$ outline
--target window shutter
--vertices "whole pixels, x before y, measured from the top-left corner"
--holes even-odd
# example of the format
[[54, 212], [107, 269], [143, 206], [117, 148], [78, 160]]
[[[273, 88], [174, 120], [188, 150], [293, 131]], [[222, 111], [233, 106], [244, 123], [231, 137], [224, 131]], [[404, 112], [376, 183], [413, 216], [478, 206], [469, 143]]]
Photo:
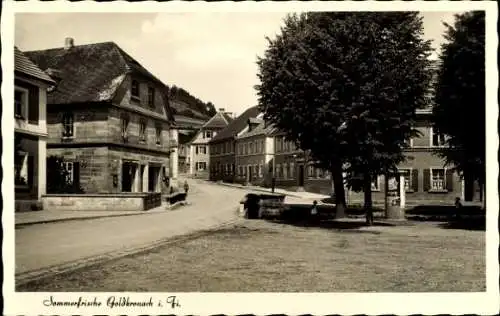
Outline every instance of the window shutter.
[[453, 190], [453, 177], [454, 179], [453, 174], [453, 170], [448, 169], [447, 171], [446, 169], [446, 187], [449, 192], [452, 192]]
[[29, 88], [28, 105], [28, 122], [31, 124], [38, 125], [39, 115], [39, 89], [37, 88], [31, 88], [30, 90]]
[[28, 154], [27, 167], [27, 183], [31, 188], [34, 184], [33, 182], [34, 178], [34, 156], [30, 154]]
[[414, 192], [418, 192], [418, 169], [413, 169], [412, 172], [412, 188]]
[[423, 172], [423, 187], [424, 191], [429, 191], [430, 187], [430, 169], [424, 169]]
[[73, 162], [73, 185], [75, 189], [78, 189], [80, 186], [80, 164], [78, 161], [74, 161], [76, 162]]

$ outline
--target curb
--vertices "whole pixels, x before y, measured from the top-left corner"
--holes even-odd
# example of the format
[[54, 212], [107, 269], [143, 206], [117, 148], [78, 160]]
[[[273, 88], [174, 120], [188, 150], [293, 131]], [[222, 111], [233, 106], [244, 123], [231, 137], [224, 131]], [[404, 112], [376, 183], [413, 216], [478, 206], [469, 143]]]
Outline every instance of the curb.
[[15, 274], [15, 285], [16, 287], [35, 281], [88, 267], [119, 259], [125, 257], [138, 254], [149, 251], [156, 248], [168, 245], [187, 241], [208, 235], [215, 230], [230, 226], [240, 221], [240, 218], [236, 218], [204, 229], [200, 231], [196, 231], [175, 236], [167, 237], [145, 245], [114, 252], [79, 259], [72, 261], [35, 270], [24, 272], [19, 274]]
[[136, 213], [126, 214], [128, 213], [115, 214], [86, 216], [76, 217], [63, 218], [51, 219], [29, 222], [21, 223], [16, 223], [15, 226], [16, 229], [39, 224], [55, 223], [59, 222], [88, 220], [104, 218], [113, 217], [137, 216], [143, 215], [154, 214], [162, 213], [167, 211], [172, 210], [184, 205], [189, 205], [189, 203], [182, 204], [181, 206], [179, 202], [171, 206], [165, 206], [165, 209], [161, 211], [151, 212], [147, 210]]

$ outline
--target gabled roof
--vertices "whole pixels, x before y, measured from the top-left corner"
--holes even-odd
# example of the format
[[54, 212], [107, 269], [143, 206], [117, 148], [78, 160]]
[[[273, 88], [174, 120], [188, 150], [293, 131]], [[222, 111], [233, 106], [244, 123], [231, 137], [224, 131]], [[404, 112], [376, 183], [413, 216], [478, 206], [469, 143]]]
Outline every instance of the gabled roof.
[[254, 106], [249, 108], [239, 116], [235, 119], [225, 128], [218, 132], [216, 136], [210, 140], [209, 144], [210, 143], [221, 141], [227, 139], [236, 137], [238, 133], [240, 133], [247, 125], [248, 119], [252, 117], [252, 118], [256, 117], [259, 113], [258, 107]]
[[266, 125], [265, 121], [261, 121], [260, 124], [250, 131], [248, 131], [238, 136], [238, 139], [242, 139], [260, 135], [266, 135], [270, 136], [277, 129], [271, 124]]
[[28, 52], [24, 53], [37, 64], [42, 70], [53, 69], [57, 72], [59, 81], [55, 90], [48, 94], [48, 103], [55, 104], [61, 104], [108, 101], [112, 100], [118, 88], [127, 74], [132, 73], [143, 76], [165, 87], [163, 83], [148, 71], [129, 55], [113, 42], [100, 43], [74, 46], [68, 49], [58, 48]]
[[43, 71], [34, 63], [22, 52], [16, 47], [14, 47], [14, 71], [42, 81], [49, 84], [55, 84], [54, 80], [47, 74]]
[[222, 112], [218, 112], [208, 120], [202, 127], [204, 129], [221, 129], [226, 127], [232, 120], [233, 119], [226, 114], [226, 113]]

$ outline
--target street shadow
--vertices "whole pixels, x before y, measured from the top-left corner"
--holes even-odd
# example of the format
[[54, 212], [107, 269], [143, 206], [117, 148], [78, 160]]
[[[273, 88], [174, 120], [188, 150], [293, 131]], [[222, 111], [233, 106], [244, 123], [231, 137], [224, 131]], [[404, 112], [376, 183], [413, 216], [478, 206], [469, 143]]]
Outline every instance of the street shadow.
[[461, 230], [482, 231], [486, 231], [486, 219], [485, 217], [482, 217], [478, 218], [466, 218], [454, 219], [449, 221], [445, 223], [439, 224], [439, 227], [446, 229], [457, 229]]
[[330, 230], [340, 232], [362, 233], [375, 234], [377, 235], [381, 233], [377, 231], [362, 230], [361, 228], [372, 227], [386, 227], [395, 226], [389, 223], [379, 222], [375, 221], [372, 226], [367, 226], [365, 222], [361, 220], [357, 221], [347, 220], [330, 220], [328, 219], [324, 220], [302, 219], [275, 219], [273, 220], [267, 220], [272, 222], [277, 223], [303, 228], [314, 228]]

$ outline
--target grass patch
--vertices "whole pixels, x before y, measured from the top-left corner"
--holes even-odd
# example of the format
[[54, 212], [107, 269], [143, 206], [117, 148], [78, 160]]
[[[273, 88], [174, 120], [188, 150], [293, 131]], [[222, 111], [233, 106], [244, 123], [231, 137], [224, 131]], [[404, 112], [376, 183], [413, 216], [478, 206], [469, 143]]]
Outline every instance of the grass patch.
[[485, 233], [476, 231], [445, 229], [430, 223], [416, 223], [410, 226], [388, 226], [378, 225], [367, 227], [355, 223], [341, 224], [323, 223], [317, 226], [293, 225], [280, 222], [256, 221], [249, 220], [233, 227], [215, 230], [198, 238], [160, 247], [152, 251], [122, 258], [114, 261], [37, 281], [18, 287], [18, 291], [87, 291], [91, 292], [102, 291], [111, 292], [120, 291], [189, 292], [193, 291], [212, 292], [267, 292], [272, 291], [295, 292], [336, 292], [349, 291], [364, 292], [381, 291], [410, 292], [443, 291], [485, 291]]

